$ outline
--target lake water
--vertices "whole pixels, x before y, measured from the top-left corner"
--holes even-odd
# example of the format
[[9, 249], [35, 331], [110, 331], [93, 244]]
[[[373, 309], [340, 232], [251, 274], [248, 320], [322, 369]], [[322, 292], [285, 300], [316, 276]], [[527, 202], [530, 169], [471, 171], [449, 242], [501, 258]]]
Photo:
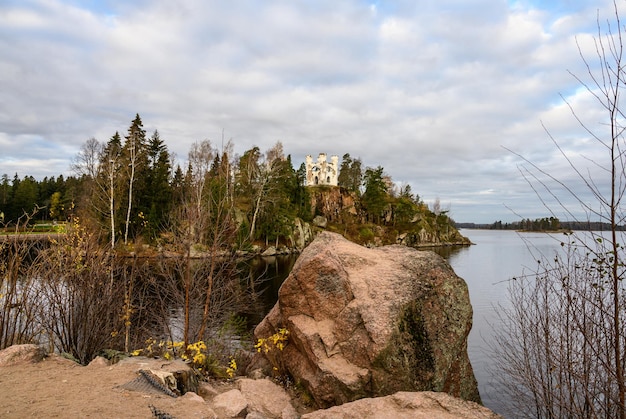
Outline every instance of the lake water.
[[513, 231], [480, 230], [464, 229], [460, 233], [471, 239], [475, 245], [461, 248], [454, 248], [448, 255], [444, 255], [458, 276], [462, 277], [468, 285], [471, 303], [474, 311], [473, 327], [468, 339], [468, 352], [478, 383], [483, 404], [498, 413], [502, 413], [508, 401], [502, 398], [494, 384], [490, 369], [490, 357], [487, 348], [492, 342], [494, 328], [499, 327], [495, 308], [498, 304], [508, 306], [507, 281], [514, 277], [533, 272], [537, 265], [538, 255], [547, 256], [559, 251], [562, 234], [528, 233], [520, 233]]

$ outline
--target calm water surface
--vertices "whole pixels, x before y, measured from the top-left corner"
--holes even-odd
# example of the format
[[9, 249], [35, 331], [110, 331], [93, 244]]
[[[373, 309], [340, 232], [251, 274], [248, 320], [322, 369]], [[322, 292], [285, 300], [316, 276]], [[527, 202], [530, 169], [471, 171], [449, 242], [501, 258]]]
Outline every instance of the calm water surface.
[[510, 231], [478, 230], [465, 229], [460, 232], [476, 245], [452, 250], [449, 255], [445, 255], [456, 274], [464, 279], [468, 286], [474, 313], [473, 327], [468, 339], [468, 351], [484, 405], [501, 414], [507, 403], [498, 392], [493, 380], [493, 371], [490, 371], [490, 360], [488, 346], [493, 342], [493, 330], [499, 326], [495, 308], [497, 305], [508, 306], [507, 282], [514, 277], [533, 272], [537, 265], [537, 260], [540, 255], [549, 256], [559, 251], [563, 234], [521, 233]]

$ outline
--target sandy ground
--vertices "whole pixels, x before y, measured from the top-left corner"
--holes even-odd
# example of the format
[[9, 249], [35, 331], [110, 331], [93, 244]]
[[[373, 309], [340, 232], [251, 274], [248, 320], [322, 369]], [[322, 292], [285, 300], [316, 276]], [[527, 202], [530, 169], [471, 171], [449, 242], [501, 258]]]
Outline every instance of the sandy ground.
[[214, 414], [208, 405], [191, 394], [176, 399], [166, 395], [150, 394], [128, 390], [118, 387], [136, 379], [141, 366], [134, 362], [120, 363], [111, 366], [101, 364], [97, 365], [81, 366], [69, 360], [52, 355], [37, 363], [26, 363], [0, 367], [0, 418], [87, 418], [152, 418], [151, 405], [178, 418], [213, 418]]

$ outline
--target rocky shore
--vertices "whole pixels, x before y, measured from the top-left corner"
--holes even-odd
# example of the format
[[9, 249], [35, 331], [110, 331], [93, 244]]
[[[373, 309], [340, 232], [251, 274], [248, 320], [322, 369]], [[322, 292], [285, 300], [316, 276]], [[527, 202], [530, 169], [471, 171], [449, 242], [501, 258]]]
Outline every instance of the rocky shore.
[[245, 418], [249, 419], [294, 418], [312, 419], [331, 418], [445, 418], [494, 419], [500, 417], [486, 408], [475, 403], [461, 400], [443, 393], [425, 392], [402, 392], [386, 397], [365, 399], [324, 410], [315, 410], [302, 404], [296, 395], [266, 377], [244, 377], [223, 381], [200, 382], [197, 390], [174, 398], [148, 386], [128, 386], [140, 377], [139, 370], [169, 371], [173, 366], [171, 361], [134, 357], [112, 365], [103, 358], [97, 358], [86, 367], [56, 355], [47, 355], [34, 345], [19, 345], [0, 351], [0, 418], [56, 417], [159, 418]]

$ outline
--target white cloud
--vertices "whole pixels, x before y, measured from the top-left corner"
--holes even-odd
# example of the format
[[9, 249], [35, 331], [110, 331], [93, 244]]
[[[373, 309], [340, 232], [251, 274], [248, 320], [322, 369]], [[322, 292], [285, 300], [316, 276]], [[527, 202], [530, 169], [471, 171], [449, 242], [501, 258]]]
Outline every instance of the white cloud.
[[90, 9], [75, 1], [48, 0], [19, 2], [9, 0], [0, 7], [0, 173], [45, 176], [67, 173], [70, 160], [83, 142], [93, 136], [106, 142], [117, 130], [124, 134], [136, 112], [140, 114], [148, 133], [158, 129], [171, 150], [183, 160], [192, 142], [208, 138], [219, 144], [222, 134], [233, 139], [239, 154], [255, 144], [265, 150], [280, 139], [297, 166], [306, 154], [319, 153], [360, 156], [366, 165], [382, 165], [397, 182], [409, 182], [421, 197], [449, 202], [458, 221], [488, 221], [512, 218], [505, 204], [544, 216], [544, 211], [527, 206], [534, 198], [516, 168], [520, 161], [501, 146], [505, 146], [565, 174], [567, 170], [540, 122], [574, 154], [599, 158], [558, 95], [563, 94], [587, 122], [596, 125], [603, 118], [567, 70], [584, 75], [585, 69], [578, 55], [576, 39], [585, 55], [593, 54], [597, 7], [606, 15], [606, 5], [593, 1], [551, 4], [517, 2], [510, 6], [503, 0], [452, 1], [443, 3], [324, 1], [311, 3], [238, 1], [234, 2], [111, 1]]

